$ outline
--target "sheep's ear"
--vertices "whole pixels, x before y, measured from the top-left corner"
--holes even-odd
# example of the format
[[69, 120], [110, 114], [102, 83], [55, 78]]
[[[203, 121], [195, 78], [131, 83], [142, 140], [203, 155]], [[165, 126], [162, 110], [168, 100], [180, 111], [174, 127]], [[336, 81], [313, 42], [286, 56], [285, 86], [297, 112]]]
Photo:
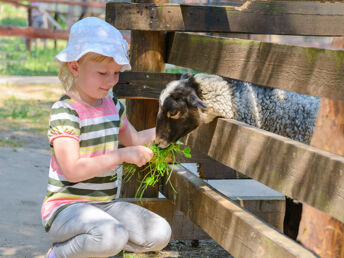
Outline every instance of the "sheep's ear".
[[199, 89], [199, 85], [196, 81], [194, 76], [192, 74], [192, 76], [188, 78], [187, 83], [186, 82], [187, 87], [192, 87], [190, 88], [194, 89], [197, 93]]
[[185, 79], [189, 79], [189, 78], [193, 77], [193, 74], [189, 72], [187, 73], [182, 74], [180, 78], [181, 80]]
[[189, 94], [188, 101], [192, 106], [201, 108], [202, 109], [207, 109], [207, 107], [197, 95], [193, 94], [191, 94], [190, 96]]

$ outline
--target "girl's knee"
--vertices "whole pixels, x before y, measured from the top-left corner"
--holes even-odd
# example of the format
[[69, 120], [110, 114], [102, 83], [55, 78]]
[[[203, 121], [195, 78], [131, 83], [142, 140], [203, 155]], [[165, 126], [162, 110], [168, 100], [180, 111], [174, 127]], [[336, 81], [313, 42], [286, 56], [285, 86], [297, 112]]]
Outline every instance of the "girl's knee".
[[97, 228], [97, 232], [96, 233], [99, 237], [100, 242], [99, 240], [98, 242], [99, 244], [98, 248], [105, 254], [110, 256], [119, 253], [124, 247], [127, 243], [128, 241], [129, 235], [127, 231], [124, 226], [118, 223], [107, 223]]
[[153, 228], [154, 232], [151, 232], [150, 236], [152, 238], [150, 242], [152, 243], [152, 251], [157, 251], [163, 249], [169, 243], [171, 236], [172, 232], [171, 228], [169, 224], [165, 219], [160, 217], [160, 219], [158, 220]]

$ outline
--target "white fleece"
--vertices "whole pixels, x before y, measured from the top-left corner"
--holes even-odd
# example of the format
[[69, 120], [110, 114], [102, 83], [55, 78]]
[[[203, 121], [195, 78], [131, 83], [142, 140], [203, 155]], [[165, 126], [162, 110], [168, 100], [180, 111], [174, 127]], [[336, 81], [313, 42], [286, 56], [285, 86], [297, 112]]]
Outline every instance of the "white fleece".
[[195, 81], [200, 85], [200, 89], [202, 94], [201, 99], [208, 107], [201, 116], [203, 124], [209, 122], [215, 117], [219, 116], [238, 120], [265, 130], [305, 143], [309, 144], [312, 134], [317, 115], [320, 102], [320, 98], [272, 88], [256, 86], [250, 83], [233, 80], [229, 83], [221, 77], [215, 75], [199, 74], [195, 74]]

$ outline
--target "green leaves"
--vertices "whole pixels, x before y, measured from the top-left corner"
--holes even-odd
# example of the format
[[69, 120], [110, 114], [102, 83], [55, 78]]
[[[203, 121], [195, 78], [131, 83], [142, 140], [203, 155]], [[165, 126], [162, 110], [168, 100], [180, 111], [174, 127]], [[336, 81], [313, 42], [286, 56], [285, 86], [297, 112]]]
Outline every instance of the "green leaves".
[[154, 176], [152, 176], [147, 178], [146, 177], [145, 183], [148, 185], [152, 185], [153, 184], [155, 180], [154, 181]]
[[191, 158], [191, 153], [190, 155], [191, 149], [190, 147], [187, 147], [182, 151], [185, 157], [190, 158]]
[[137, 173], [137, 178], [140, 183], [140, 185], [135, 195], [135, 198], [139, 198], [141, 200], [144, 193], [148, 186], [154, 186], [160, 179], [166, 175], [167, 177], [166, 183], [170, 183], [173, 190], [176, 191], [170, 181], [171, 171], [169, 165], [173, 165], [177, 164], [176, 156], [182, 155], [187, 158], [191, 158], [191, 150], [189, 146], [181, 150], [182, 143], [178, 141], [177, 143], [169, 145], [167, 148], [163, 149], [160, 148], [156, 145], [146, 146], [153, 151], [153, 157], [142, 169], [138, 169], [135, 164], [131, 164], [123, 163], [123, 182], [128, 182], [132, 178], [135, 173]]

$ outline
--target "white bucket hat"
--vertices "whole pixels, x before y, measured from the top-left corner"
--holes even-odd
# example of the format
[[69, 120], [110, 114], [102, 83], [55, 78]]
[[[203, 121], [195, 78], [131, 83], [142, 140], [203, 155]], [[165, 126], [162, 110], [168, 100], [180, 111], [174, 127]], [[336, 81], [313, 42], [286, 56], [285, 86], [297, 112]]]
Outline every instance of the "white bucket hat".
[[89, 52], [97, 53], [105, 56], [112, 57], [116, 63], [123, 66], [121, 71], [130, 70], [131, 68], [128, 58], [128, 44], [123, 38], [120, 32], [115, 27], [104, 21], [96, 17], [87, 17], [75, 23], [71, 28], [68, 43], [66, 48], [55, 56], [56, 59], [61, 62], [66, 62], [77, 61], [84, 55]]

